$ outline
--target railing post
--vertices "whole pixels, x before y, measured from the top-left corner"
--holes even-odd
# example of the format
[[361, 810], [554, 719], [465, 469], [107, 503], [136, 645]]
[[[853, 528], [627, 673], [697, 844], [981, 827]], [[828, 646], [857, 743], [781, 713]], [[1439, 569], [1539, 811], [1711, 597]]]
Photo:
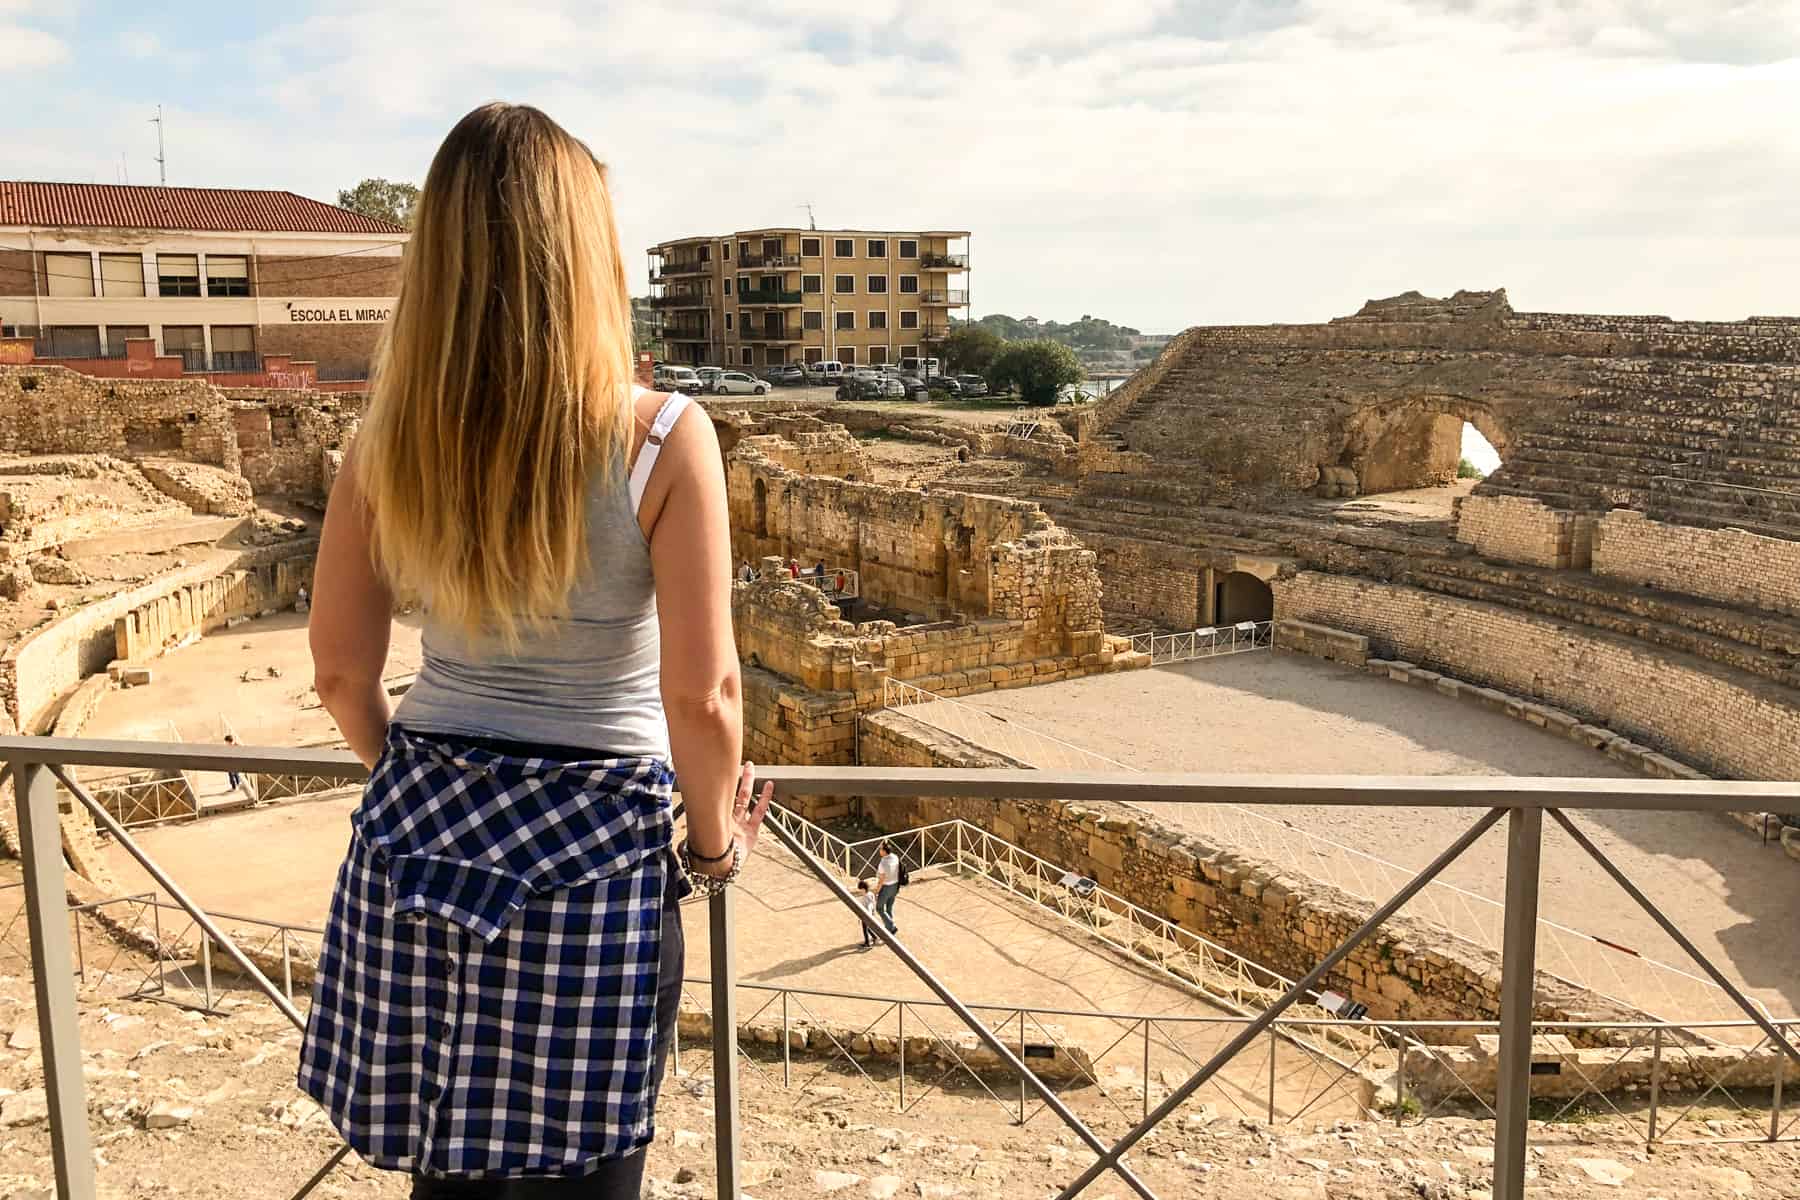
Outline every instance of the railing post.
[[1267, 1104], [1268, 1122], [1272, 1130], [1276, 1120], [1276, 1088], [1277, 1066], [1276, 1060], [1277, 1042], [1273, 1024], [1269, 1030], [1269, 1059]]
[[1143, 1034], [1142, 1074], [1143, 1084], [1142, 1089], [1142, 1118], [1148, 1118], [1150, 1106], [1150, 1018], [1146, 1016], [1141, 1023]]
[[789, 1005], [790, 991], [784, 987], [781, 993], [782, 1026], [781, 1031], [783, 1062], [783, 1090], [791, 1088], [791, 1065]]
[[737, 1068], [737, 1030], [735, 1018], [735, 934], [732, 890], [726, 887], [708, 899], [711, 964], [712, 1018], [716, 1183], [715, 1193], [720, 1200], [739, 1200], [739, 1102]]
[[[1779, 1141], [1782, 1124], [1784, 1082], [1788, 1064], [1783, 1055], [1777, 1052], [1773, 1057], [1775, 1075], [1772, 1088], [1769, 1142]], [[1789, 1035], [1789, 1027], [1784, 1025], [1780, 1028], [1784, 1039]]]
[[1403, 1124], [1404, 1120], [1406, 1093], [1406, 1063], [1408, 1048], [1403, 1032], [1397, 1039], [1398, 1049], [1397, 1056], [1395, 1122], [1397, 1126]]
[[904, 1022], [906, 1003], [902, 999], [898, 1004], [898, 1019], [896, 1044], [898, 1067], [897, 1075], [899, 1103], [899, 1111], [903, 1113], [906, 1108], [906, 1042]]
[[1533, 1015], [1535, 998], [1535, 947], [1543, 809], [1539, 807], [1512, 808], [1509, 818], [1503, 941], [1503, 953], [1495, 1146], [1494, 1200], [1526, 1200], [1525, 1175], [1529, 1113]]
[[1652, 1056], [1646, 1149], [1652, 1149], [1657, 1139], [1658, 1131], [1664, 1027], [1658, 1024], [1653, 1030], [1653, 1052]]
[[[1026, 1119], [1026, 1108], [1028, 1096], [1028, 1083], [1026, 1077], [1021, 1073], [1019, 1081], [1019, 1125], [1024, 1126]], [[1025, 1023], [1025, 1012], [1022, 1008], [1018, 1013], [1019, 1029], [1019, 1056], [1022, 1062], [1025, 1055], [1025, 1042], [1026, 1036]]]
[[205, 996], [205, 1008], [210, 1012], [214, 1007], [214, 986], [212, 966], [211, 941], [210, 936], [202, 928], [202, 961]]
[[94, 1200], [96, 1189], [92, 1140], [87, 1115], [74, 976], [69, 941], [69, 914], [55, 782], [47, 766], [19, 763], [14, 769], [29, 943], [57, 1193], [64, 1200]]

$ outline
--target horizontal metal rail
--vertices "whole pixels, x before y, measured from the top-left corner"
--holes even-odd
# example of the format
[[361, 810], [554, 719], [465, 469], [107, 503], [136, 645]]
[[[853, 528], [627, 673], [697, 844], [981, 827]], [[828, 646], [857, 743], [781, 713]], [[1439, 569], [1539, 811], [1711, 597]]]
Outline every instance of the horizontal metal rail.
[[[1020, 1082], [1020, 1120], [1032, 1092], [1096, 1157], [1059, 1196], [1069, 1200], [1106, 1171], [1146, 1200], [1155, 1195], [1125, 1160], [1132, 1147], [1314, 987], [1356, 946], [1503, 817], [1509, 828], [1493, 1190], [1496, 1200], [1523, 1200], [1529, 1096], [1539, 840], [1544, 812], [1561, 822], [1563, 809], [1730, 812], [1748, 809], [1793, 810], [1800, 784], [1725, 781], [1443, 777], [1238, 776], [990, 769], [774, 767], [760, 772], [780, 793], [1102, 801], [1142, 806], [1161, 803], [1469, 807], [1482, 817], [1369, 916], [1367, 920], [1110, 1146], [910, 950], [866, 913], [815, 850], [778, 822], [769, 826], [772, 837], [798, 856], [818, 882], [935, 995]], [[256, 772], [357, 780], [366, 772], [348, 752], [67, 739], [0, 737], [0, 757], [16, 780], [28, 924], [58, 1192], [68, 1200], [93, 1200], [95, 1189], [91, 1135], [87, 1123], [55, 782], [60, 780], [290, 1019], [300, 1020], [292, 1004], [69, 775], [74, 766]], [[737, 1055], [731, 891], [710, 901], [717, 1196], [738, 1197]], [[1677, 932], [1643, 889], [1620, 873], [1597, 847], [1583, 841], [1582, 848], [1668, 931]], [[1747, 1015], [1785, 1055], [1800, 1060], [1786, 1029], [1744, 1003]], [[1685, 938], [1681, 941], [1708, 974], [1724, 978]]]

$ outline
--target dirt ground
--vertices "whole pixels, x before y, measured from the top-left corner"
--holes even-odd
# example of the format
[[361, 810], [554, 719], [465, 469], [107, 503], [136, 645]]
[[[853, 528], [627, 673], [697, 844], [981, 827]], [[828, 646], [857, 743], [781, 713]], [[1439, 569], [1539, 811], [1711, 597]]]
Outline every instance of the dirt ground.
[[[974, 696], [963, 702], [1144, 770], [1232, 773], [1635, 777], [1595, 751], [1472, 704], [1312, 659], [1278, 652], [1254, 653]], [[1698, 814], [1618, 812], [1574, 815], [1579, 826], [1730, 976], [1779, 1015], [1800, 1011], [1800, 939], [1786, 934], [1800, 914], [1800, 874], [1791, 860], [1719, 817]], [[1561, 832], [1546, 822], [1539, 915], [1696, 972], [1677, 946]], [[1261, 810], [1318, 835], [1414, 869], [1421, 867], [1471, 823], [1475, 814], [1454, 810], [1303, 806]], [[1446, 871], [1444, 880], [1496, 900], [1503, 892], [1505, 832], [1496, 828]], [[1212, 827], [1201, 806], [1169, 806], [1159, 811], [1198, 830]], [[1611, 978], [1612, 952], [1590, 946], [1601, 975]], [[1635, 1000], [1654, 1009], [1655, 996]]]

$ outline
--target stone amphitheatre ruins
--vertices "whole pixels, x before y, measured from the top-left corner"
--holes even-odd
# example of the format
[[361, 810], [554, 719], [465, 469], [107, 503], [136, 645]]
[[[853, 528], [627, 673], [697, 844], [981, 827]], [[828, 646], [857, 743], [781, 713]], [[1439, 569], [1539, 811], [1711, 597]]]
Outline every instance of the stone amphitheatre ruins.
[[[808, 394], [708, 399], [729, 483], [734, 557], [755, 568], [732, 592], [745, 685], [746, 754], [759, 763], [1067, 767], [1265, 772], [1593, 775], [1794, 780], [1800, 769], [1800, 319], [1719, 323], [1517, 312], [1494, 291], [1392, 297], [1325, 324], [1193, 328], [1102, 401], [1047, 411], [847, 404]], [[329, 744], [334, 733], [306, 687], [303, 620], [285, 615], [307, 587], [322, 504], [358, 420], [360, 396], [90, 378], [47, 363], [0, 367], [0, 723], [24, 733]], [[864, 834], [959, 821], [1117, 897], [1193, 954], [1150, 963], [1170, 985], [1205, 984], [1208, 956], [1294, 979], [1361, 921], [1386, 882], [1448, 841], [1425, 814], [1389, 825], [1321, 811], [1153, 814], [1068, 800], [1008, 803], [822, 795], [784, 797], [796, 823]], [[1800, 800], [1788, 814], [1644, 814], [1592, 831], [1639, 871], [1670, 883], [1669, 906], [1754, 998], [1779, 1017], [1800, 1010], [1800, 949], [1785, 932], [1800, 896]], [[201, 873], [261, 840], [257, 870], [192, 883], [225, 908], [302, 925], [319, 917], [350, 800], [272, 804], [308, 788], [291, 779], [252, 780], [255, 812], [213, 780], [93, 777], [157, 855]], [[1538, 1016], [1549, 1021], [1727, 1018], [1729, 1006], [1658, 935], [1591, 894], [1579, 864], [1548, 851]], [[1329, 984], [1380, 1020], [1492, 1021], [1500, 1006], [1496, 930], [1481, 906], [1498, 894], [1498, 859], [1477, 855], [1432, 904], [1416, 904], [1346, 961]], [[80, 899], [142, 889], [132, 867], [72, 805], [63, 838]], [[1550, 1052], [1621, 1093], [1644, 1087], [1645, 1048], [1577, 1030]], [[1492, 1049], [1448, 1029], [1412, 1068], [1417, 1088], [1481, 1077]], [[1479, 482], [1456, 479], [1465, 422], [1491, 442], [1503, 465]], [[1800, 1081], [1767, 1047], [1716, 1049], [1762, 1080]], [[418, 659], [416, 626], [398, 624], [392, 691]], [[1256, 652], [1208, 658], [1170, 648], [1241, 636]], [[1044, 887], [1011, 881], [1009, 903], [1056, 907]], [[1144, 947], [1113, 937], [1108, 954], [1146, 964]], [[304, 978], [304, 954], [283, 949], [280, 970]]]

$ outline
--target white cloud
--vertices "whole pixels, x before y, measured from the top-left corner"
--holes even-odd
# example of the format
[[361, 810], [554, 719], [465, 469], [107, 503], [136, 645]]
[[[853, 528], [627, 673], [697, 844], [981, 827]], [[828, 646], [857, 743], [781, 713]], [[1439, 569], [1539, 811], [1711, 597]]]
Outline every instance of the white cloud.
[[45, 31], [16, 24], [0, 23], [0, 46], [5, 48], [0, 54], [0, 76], [29, 71], [55, 65], [67, 59], [69, 53], [67, 45], [59, 38]]
[[163, 44], [157, 33], [146, 30], [128, 30], [120, 33], [117, 38], [117, 44], [122, 52], [133, 59], [151, 59], [165, 52]]
[[[317, 5], [244, 47], [255, 103], [170, 112], [172, 180], [290, 186], [323, 197], [367, 174], [420, 178], [440, 136], [464, 110], [494, 96], [541, 104], [611, 162], [628, 255], [663, 237], [803, 220], [802, 202], [815, 202], [821, 224], [973, 228], [975, 310], [1102, 315], [1155, 330], [1201, 321], [1323, 319], [1381, 293], [1506, 285], [1520, 306], [1726, 317], [1789, 309], [1800, 241], [1785, 219], [1800, 146], [1790, 115], [1800, 71], [1798, 0], [1386, 0], [1094, 5], [1090, 0], [926, 0], [550, 3], [403, 2]], [[140, 114], [84, 98], [31, 138], [42, 156], [80, 178], [83, 147], [142, 137]]]

